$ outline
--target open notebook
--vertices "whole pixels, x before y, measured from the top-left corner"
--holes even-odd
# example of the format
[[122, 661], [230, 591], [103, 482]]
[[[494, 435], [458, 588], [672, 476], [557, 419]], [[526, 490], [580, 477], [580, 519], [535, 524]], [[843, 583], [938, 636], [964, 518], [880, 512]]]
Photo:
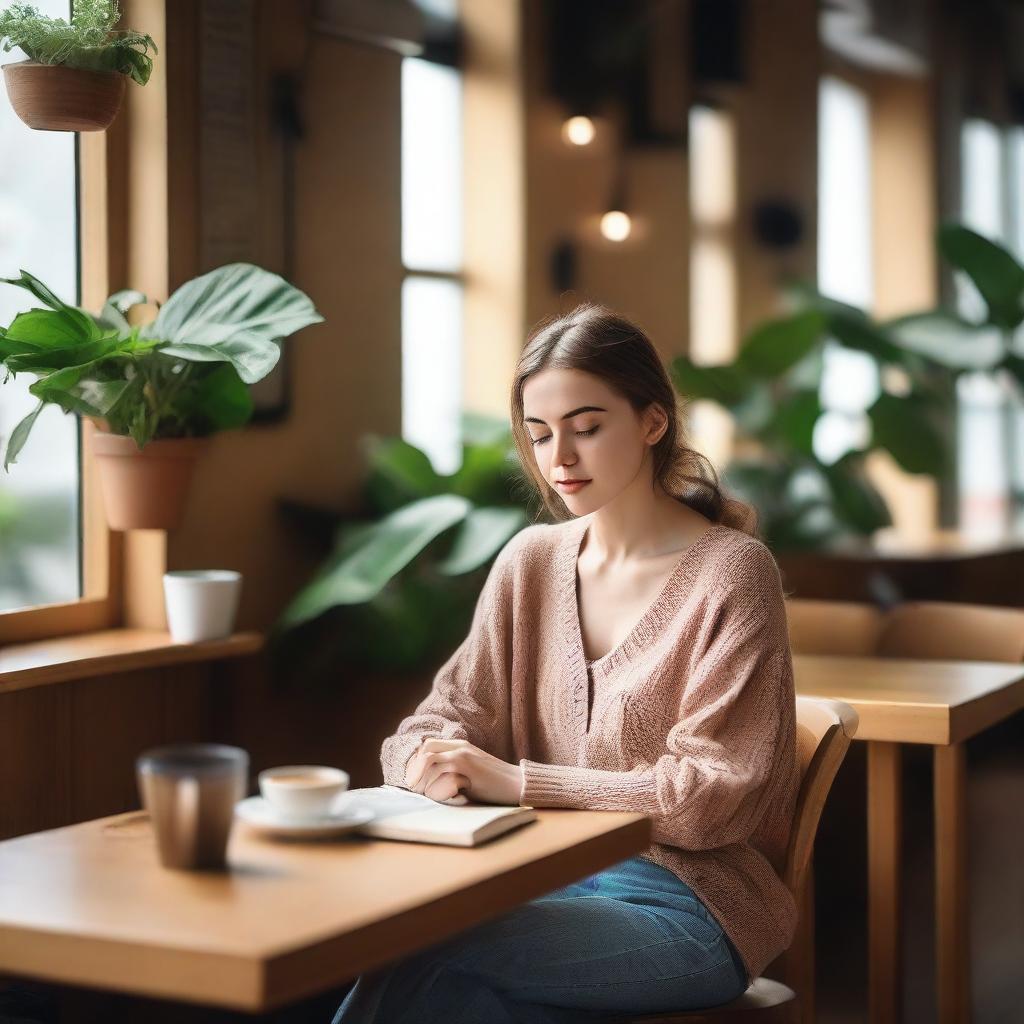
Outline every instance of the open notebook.
[[536, 819], [536, 813], [531, 807], [467, 803], [462, 796], [450, 802], [440, 803], [422, 795], [395, 786], [385, 786], [352, 790], [347, 793], [346, 806], [358, 805], [374, 811], [375, 819], [361, 826], [355, 831], [378, 838], [461, 846], [475, 846]]

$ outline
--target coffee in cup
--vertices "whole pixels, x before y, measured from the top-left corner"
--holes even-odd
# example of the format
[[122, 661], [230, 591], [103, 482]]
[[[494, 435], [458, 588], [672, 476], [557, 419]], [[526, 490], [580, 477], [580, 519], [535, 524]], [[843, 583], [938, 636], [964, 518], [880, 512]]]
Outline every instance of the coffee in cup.
[[349, 776], [344, 770], [327, 766], [305, 765], [293, 765], [266, 769], [258, 775], [260, 792], [272, 807], [289, 818], [308, 818], [321, 817], [330, 813], [336, 801], [348, 788]]

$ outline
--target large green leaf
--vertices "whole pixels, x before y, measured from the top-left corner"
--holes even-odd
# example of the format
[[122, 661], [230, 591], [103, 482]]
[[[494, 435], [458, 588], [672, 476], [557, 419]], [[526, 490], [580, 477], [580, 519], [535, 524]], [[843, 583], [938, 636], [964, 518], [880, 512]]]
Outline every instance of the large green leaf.
[[1024, 390], [1024, 358], [1015, 354], [1010, 354], [1003, 358], [1001, 365], [1016, 379], [1019, 386]]
[[808, 354], [821, 339], [826, 317], [816, 310], [810, 309], [788, 317], [768, 322], [755, 330], [744, 342], [736, 364], [741, 370], [753, 376], [762, 377], [776, 377], [797, 363]]
[[323, 571], [292, 601], [282, 617], [282, 625], [291, 627], [320, 615], [336, 605], [359, 604], [372, 600], [394, 576], [401, 571], [435, 538], [464, 519], [472, 507], [468, 500], [454, 495], [443, 494], [422, 499], [400, 509], [381, 520], [357, 548], [347, 547], [343, 555], [330, 559]]
[[437, 568], [442, 575], [460, 575], [474, 571], [492, 559], [508, 540], [527, 524], [527, 515], [521, 507], [481, 507], [470, 511], [456, 533], [452, 548], [447, 557], [438, 563]]
[[277, 275], [250, 264], [235, 263], [217, 269], [188, 282], [175, 291], [161, 309], [155, 321], [144, 330], [145, 336], [171, 343], [162, 349], [165, 354], [196, 361], [225, 361], [233, 364], [244, 382], [253, 383], [269, 373], [279, 358], [277, 342], [303, 327], [323, 321], [309, 297]]
[[36, 381], [29, 388], [31, 393], [45, 402], [55, 404], [66, 412], [90, 416], [106, 417], [121, 398], [129, 387], [129, 382], [122, 380], [109, 381], [81, 380], [90, 367], [67, 368]]
[[822, 411], [818, 391], [804, 391], [790, 396], [779, 405], [772, 420], [770, 428], [773, 434], [780, 438], [789, 446], [809, 455], [813, 455], [813, 435], [815, 425]]
[[990, 322], [1004, 329], [1015, 329], [1024, 319], [1024, 269], [1006, 249], [966, 227], [956, 224], [946, 224], [940, 227], [937, 238], [939, 249], [948, 262], [968, 275], [988, 305]]
[[412, 501], [442, 493], [446, 489], [443, 477], [436, 472], [426, 453], [400, 437], [384, 438], [371, 434], [363, 438], [361, 445], [369, 470], [366, 485], [367, 495], [374, 507], [383, 512], [394, 511]]
[[11, 464], [15, 463], [19, 454], [27, 440], [33, 426], [44, 406], [44, 402], [40, 401], [33, 411], [25, 417], [16, 425], [9, 438], [4, 458], [4, 469], [7, 470]]
[[881, 329], [900, 345], [951, 369], [958, 370], [984, 370], [992, 368], [1004, 352], [1004, 342], [1000, 330], [986, 324], [974, 324], [953, 313], [938, 310], [904, 316], [883, 324]]
[[891, 525], [891, 517], [882, 497], [865, 476], [861, 463], [847, 456], [830, 466], [820, 468], [834, 499], [834, 509], [839, 519], [859, 534], [868, 536], [878, 529]]
[[914, 394], [898, 398], [883, 392], [867, 411], [872, 425], [872, 445], [887, 449], [906, 472], [942, 476], [948, 468], [947, 448], [943, 435], [936, 425], [937, 411], [934, 403]]
[[493, 444], [462, 445], [463, 456], [461, 465], [448, 479], [448, 489], [480, 505], [500, 505], [511, 501], [508, 482], [511, 475], [516, 472], [518, 466], [506, 443], [501, 442]]
[[727, 407], [742, 400], [750, 387], [750, 382], [746, 375], [734, 364], [711, 366], [696, 365], [687, 356], [679, 356], [671, 363], [671, 375], [676, 388], [683, 396], [698, 399], [708, 399]]
[[240, 428], [248, 422], [253, 412], [253, 400], [249, 390], [232, 365], [224, 364], [202, 377], [196, 384], [191, 408], [194, 413], [205, 418], [211, 430], [224, 430]]
[[196, 362], [225, 362], [232, 365], [242, 380], [251, 384], [263, 379], [276, 365], [280, 357], [280, 348], [275, 342], [240, 332], [226, 339], [201, 343], [183, 342], [160, 348], [164, 355]]
[[41, 350], [65, 349], [96, 342], [101, 336], [101, 331], [90, 319], [73, 317], [70, 311], [59, 311], [35, 309], [18, 314], [4, 333], [9, 339], [30, 344]]
[[899, 365], [906, 364], [906, 354], [878, 328], [865, 319], [838, 314], [829, 317], [828, 328], [831, 335], [842, 345], [847, 348], [868, 353], [880, 361]]
[[40, 350], [19, 354], [12, 354], [6, 358], [6, 365], [14, 372], [30, 372], [42, 375], [51, 371], [80, 366], [91, 365], [124, 349], [124, 343], [112, 334], [109, 337], [67, 348]]
[[5, 283], [25, 289], [51, 309], [65, 314], [77, 323], [80, 331], [84, 337], [90, 336], [95, 329], [95, 325], [91, 318], [81, 310], [62, 301], [42, 282], [22, 268], [19, 278], [10, 279], [6, 278], [0, 278], [0, 283]]

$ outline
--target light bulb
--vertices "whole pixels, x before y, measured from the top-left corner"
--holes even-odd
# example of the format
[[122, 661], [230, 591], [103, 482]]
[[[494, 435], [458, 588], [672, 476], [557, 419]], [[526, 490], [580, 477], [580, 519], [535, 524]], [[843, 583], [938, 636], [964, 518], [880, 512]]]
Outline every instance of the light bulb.
[[613, 210], [605, 213], [601, 218], [600, 229], [603, 236], [609, 241], [620, 242], [628, 238], [631, 232], [631, 220], [628, 214], [620, 210]]
[[568, 118], [562, 125], [562, 138], [568, 144], [578, 146], [585, 146], [593, 141], [596, 131], [593, 121], [588, 117], [580, 115]]

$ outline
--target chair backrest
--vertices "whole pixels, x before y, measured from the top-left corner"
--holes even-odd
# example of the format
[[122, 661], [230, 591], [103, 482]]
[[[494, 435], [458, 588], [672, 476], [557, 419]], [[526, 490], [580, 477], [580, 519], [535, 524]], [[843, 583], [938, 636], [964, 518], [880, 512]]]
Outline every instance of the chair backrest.
[[822, 811], [831, 786], [858, 726], [859, 716], [851, 706], [837, 700], [796, 696], [797, 760], [801, 781], [783, 879], [795, 898], [798, 906], [802, 906], [807, 869]]
[[870, 604], [853, 602], [790, 598], [785, 602], [792, 651], [796, 654], [830, 654], [848, 656], [875, 654], [883, 624], [882, 612]]
[[934, 659], [955, 659], [1017, 663], [1024, 662], [1024, 609], [945, 602], [930, 602], [921, 601], [903, 603], [893, 608], [885, 617], [877, 650], [878, 656]]

